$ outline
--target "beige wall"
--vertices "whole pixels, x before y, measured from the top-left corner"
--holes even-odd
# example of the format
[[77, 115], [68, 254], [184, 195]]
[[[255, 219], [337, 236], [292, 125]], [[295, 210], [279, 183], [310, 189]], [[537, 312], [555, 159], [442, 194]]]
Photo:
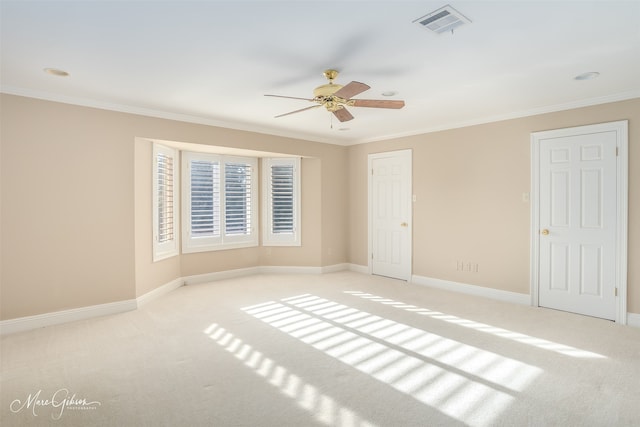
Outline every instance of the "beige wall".
[[[349, 147], [348, 159], [350, 195], [349, 203], [350, 235], [349, 261], [354, 264], [367, 265], [367, 209], [367, 158], [370, 153], [406, 149], [413, 149], [413, 192], [417, 198], [413, 210], [413, 274], [421, 276], [477, 285], [525, 294], [529, 294], [529, 250], [530, 204], [522, 201], [522, 193], [530, 192], [530, 132], [628, 119], [629, 123], [629, 171], [628, 310], [640, 314], [640, 263], [634, 261], [640, 256], [640, 175], [640, 99], [626, 101], [475, 126]], [[456, 271], [456, 261], [478, 263], [478, 272]]]
[[[6, 319], [130, 299], [134, 297], [133, 144], [127, 142], [127, 127], [113, 126], [113, 120], [104, 121], [106, 112], [3, 95], [1, 107], [2, 175], [2, 211], [1, 316]], [[111, 113], [112, 118], [125, 116]]]
[[[328, 248], [346, 248], [346, 222], [343, 211], [347, 197], [345, 164], [346, 147], [95, 109], [2, 94], [1, 98], [2, 202], [1, 224], [2, 240], [0, 287], [0, 319], [8, 319], [130, 299], [140, 296], [179, 277], [261, 265], [280, 265], [319, 266], [346, 262], [346, 250], [338, 250], [339, 257], [324, 258]], [[253, 248], [184, 255], [153, 263], [151, 257], [151, 143], [153, 139], [222, 146], [303, 156], [302, 179], [303, 246], [299, 248]]]
[[[136, 298], [179, 277], [261, 265], [325, 266], [342, 263], [367, 264], [367, 154], [409, 148], [414, 152], [414, 248], [413, 271], [417, 275], [523, 293], [529, 293], [529, 204], [521, 201], [522, 193], [530, 191], [530, 132], [624, 119], [628, 119], [630, 131], [629, 216], [629, 312], [640, 313], [640, 264], [634, 262], [640, 254], [640, 192], [638, 166], [640, 162], [640, 99], [633, 100], [349, 147], [325, 144], [70, 105], [1, 94], [1, 230], [0, 320]], [[155, 263], [151, 262], [151, 141], [156, 139], [221, 146], [304, 156], [302, 181], [303, 247], [262, 247], [183, 255]], [[458, 260], [479, 263], [478, 273], [459, 272], [454, 269]]]

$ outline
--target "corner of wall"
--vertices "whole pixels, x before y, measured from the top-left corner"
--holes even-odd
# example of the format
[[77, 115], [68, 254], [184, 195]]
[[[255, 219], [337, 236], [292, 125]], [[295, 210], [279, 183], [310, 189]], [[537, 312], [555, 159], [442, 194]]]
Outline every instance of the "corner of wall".
[[631, 312], [627, 313], [627, 325], [632, 326], [638, 328], [640, 328], [640, 314], [634, 313], [629, 313]]

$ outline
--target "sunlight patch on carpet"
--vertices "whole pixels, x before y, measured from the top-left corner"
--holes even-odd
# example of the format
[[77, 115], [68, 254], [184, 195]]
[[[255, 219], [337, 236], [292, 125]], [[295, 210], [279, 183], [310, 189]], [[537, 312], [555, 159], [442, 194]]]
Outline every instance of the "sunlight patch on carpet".
[[604, 355], [562, 344], [516, 332], [447, 314], [393, 300], [367, 293], [356, 291], [345, 291], [345, 293], [358, 297], [411, 312], [458, 325], [467, 328], [472, 329], [517, 342], [533, 346], [542, 349], [577, 358], [607, 358]]
[[489, 425], [518, 397], [518, 392], [523, 390], [544, 372], [540, 368], [472, 346], [316, 296], [305, 294], [259, 305], [242, 308], [245, 312], [291, 336], [425, 404], [446, 415], [471, 425]]
[[208, 336], [215, 342], [242, 362], [255, 373], [287, 397], [295, 401], [299, 407], [313, 414], [314, 418], [321, 423], [328, 426], [349, 427], [375, 427], [375, 425], [353, 411], [341, 405], [328, 395], [321, 393], [318, 389], [276, 362], [235, 336], [220, 325], [213, 323], [203, 331]]

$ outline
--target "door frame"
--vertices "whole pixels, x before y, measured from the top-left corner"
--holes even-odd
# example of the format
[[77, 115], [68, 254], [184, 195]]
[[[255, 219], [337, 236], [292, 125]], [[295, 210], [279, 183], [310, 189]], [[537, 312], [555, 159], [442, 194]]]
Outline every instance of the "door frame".
[[540, 174], [540, 140], [544, 139], [574, 136], [582, 134], [615, 131], [617, 151], [616, 163], [617, 173], [616, 179], [617, 215], [616, 242], [615, 254], [616, 258], [615, 267], [615, 286], [617, 293], [615, 321], [623, 325], [627, 324], [627, 258], [628, 220], [628, 120], [619, 121], [544, 131], [531, 133], [531, 197], [530, 260], [530, 280], [531, 306], [539, 307], [539, 286], [540, 214], [539, 210], [540, 200], [540, 190], [539, 186]]
[[412, 149], [399, 150], [386, 152], [373, 153], [368, 155], [368, 166], [367, 170], [368, 180], [368, 220], [367, 224], [368, 238], [368, 251], [367, 258], [368, 274], [372, 276], [373, 272], [372, 258], [373, 256], [373, 238], [372, 234], [373, 222], [373, 189], [372, 180], [373, 160], [393, 156], [409, 156], [409, 166], [407, 187], [409, 193], [407, 199], [407, 210], [409, 218], [408, 223], [408, 243], [407, 241], [408, 250], [407, 255], [409, 259], [407, 277], [407, 281], [410, 282], [413, 272], [413, 260], [412, 253], [413, 243], [412, 239], [413, 231], [413, 209], [412, 168]]

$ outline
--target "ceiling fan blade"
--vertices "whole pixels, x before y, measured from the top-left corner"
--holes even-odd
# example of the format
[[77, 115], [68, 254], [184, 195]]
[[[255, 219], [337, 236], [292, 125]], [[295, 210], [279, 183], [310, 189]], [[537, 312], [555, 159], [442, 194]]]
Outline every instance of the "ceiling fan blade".
[[277, 118], [293, 114], [308, 110], [320, 107], [321, 106], [323, 106], [320, 103], [319, 105], [315, 105], [297, 110], [282, 114], [276, 116], [273, 118]]
[[345, 99], [349, 99], [356, 95], [357, 95], [369, 89], [371, 87], [361, 82], [352, 81], [333, 94], [336, 96]]
[[337, 117], [340, 122], [343, 122], [351, 120], [354, 118], [349, 111], [345, 108], [341, 108], [333, 112], [336, 118]]
[[363, 100], [357, 99], [358, 100], [351, 100], [354, 101], [353, 106], [360, 107], [381, 108], [398, 109], [403, 108], [405, 104], [403, 100], [366, 100], [368, 99]]
[[298, 97], [284, 96], [278, 95], [266, 94], [263, 96], [274, 97], [282, 98], [293, 99], [304, 100], [309, 101], [313, 101], [313, 99], [304, 98]]

